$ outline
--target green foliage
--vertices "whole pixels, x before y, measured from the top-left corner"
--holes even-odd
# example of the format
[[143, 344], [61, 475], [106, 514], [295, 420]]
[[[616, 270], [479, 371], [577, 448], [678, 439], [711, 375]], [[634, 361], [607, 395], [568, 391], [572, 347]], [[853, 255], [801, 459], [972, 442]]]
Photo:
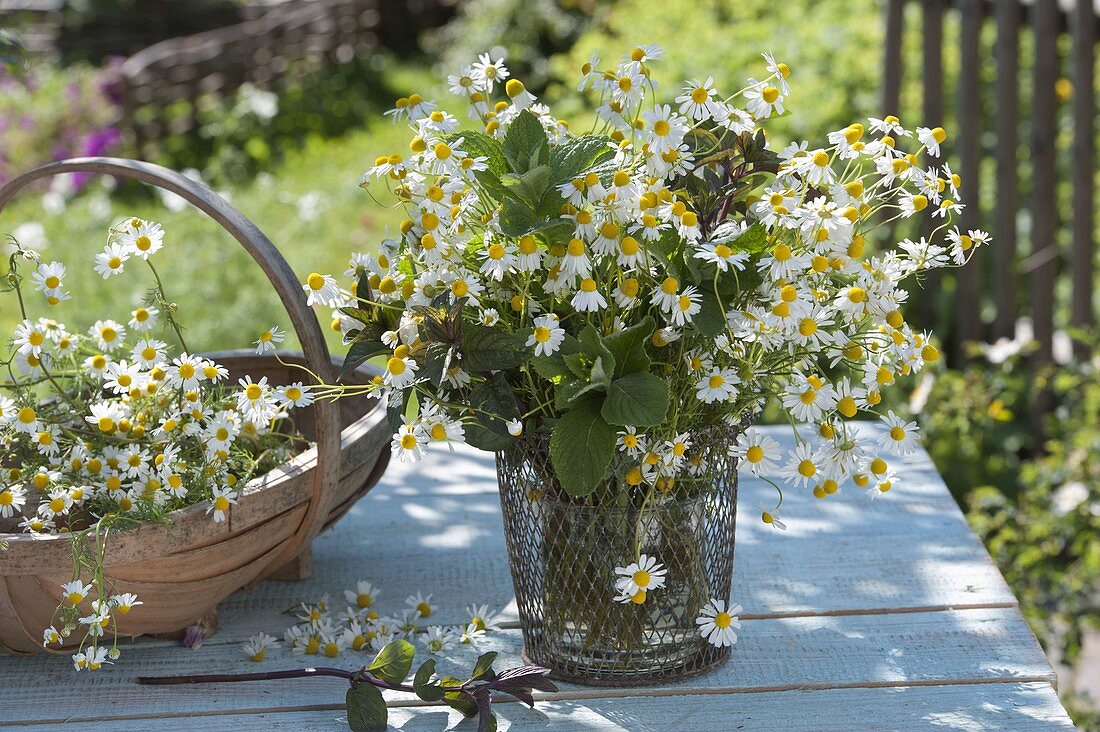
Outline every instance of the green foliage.
[[492, 666], [499, 654], [490, 651], [478, 657], [466, 681], [447, 674], [433, 681], [436, 665], [434, 658], [424, 661], [416, 672], [411, 686], [402, 683], [410, 672], [415, 650], [407, 640], [395, 640], [384, 647], [371, 665], [351, 674], [346, 700], [349, 727], [354, 732], [382, 732], [387, 729], [388, 710], [380, 688], [414, 693], [421, 699], [428, 702], [440, 701], [467, 716], [479, 718], [478, 732], [496, 729], [496, 719], [492, 709], [492, 694], [497, 692], [508, 694], [530, 706], [534, 704], [532, 690], [557, 691], [557, 686], [547, 679], [548, 669], [534, 666], [523, 666], [506, 670], [498, 675]]
[[615, 432], [601, 414], [602, 399], [590, 399], [580, 403], [566, 413], [554, 426], [550, 443], [551, 457], [559, 482], [568, 493], [575, 496], [584, 496], [594, 491], [601, 482], [615, 452]]
[[[1026, 347], [1005, 357], [1002, 346], [979, 349], [996, 358], [996, 363], [983, 358], [961, 370], [938, 373], [919, 416], [927, 449], [1012, 589], [1033, 630], [1047, 648], [1056, 648], [1066, 663], [1073, 665], [1080, 653], [1083, 634], [1088, 627], [1100, 627], [1100, 609], [1095, 588], [1100, 587], [1100, 487], [1100, 365], [1100, 348], [1070, 364], [1032, 372]], [[1036, 396], [1045, 391], [1054, 407], [1042, 424], [1045, 440], [1036, 443], [1034, 417]], [[1074, 698], [1070, 709], [1081, 728], [1095, 729], [1095, 715], [1084, 698]]]
[[[694, 79], [702, 68], [713, 74], [718, 91], [729, 94], [743, 87], [748, 74], [760, 78], [765, 74], [759, 50], [768, 50], [791, 67], [794, 90], [790, 100], [800, 113], [767, 123], [772, 140], [820, 137], [821, 131], [841, 128], [858, 118], [882, 113], [879, 107], [882, 72], [883, 23], [881, 3], [874, 0], [851, 0], [847, 2], [744, 0], [733, 3], [716, 0], [681, 0], [662, 12], [644, 0], [621, 0], [602, 6], [574, 45], [551, 62], [554, 82], [544, 96], [553, 102], [574, 87], [577, 71], [597, 49], [603, 58], [612, 59], [611, 52], [641, 44], [659, 44], [666, 52], [661, 62], [663, 79]], [[679, 91], [678, 87], [661, 90], [670, 99]]]
[[505, 54], [510, 69], [521, 77], [532, 91], [539, 93], [550, 80], [551, 70], [548, 60], [554, 55], [568, 49], [596, 15], [602, 14], [612, 4], [588, 0], [466, 0], [456, 4], [459, 9], [457, 17], [445, 27], [426, 33], [424, 40], [425, 50], [441, 59], [441, 64], [449, 73], [489, 50], [495, 58]]
[[379, 679], [393, 683], [399, 683], [405, 679], [410, 671], [415, 653], [415, 649], [407, 640], [397, 640], [385, 645], [366, 669]]
[[353, 681], [346, 694], [346, 703], [349, 728], [354, 732], [381, 732], [387, 728], [388, 710], [381, 691], [375, 686], [369, 683], [361, 683]]
[[[186, 133], [169, 136], [158, 143], [157, 161], [176, 169], [194, 168], [203, 172], [204, 178], [215, 184], [238, 183], [252, 179], [259, 173], [272, 170], [282, 162], [288, 152], [298, 149], [311, 140], [335, 137], [361, 127], [364, 121], [389, 106], [396, 93], [388, 84], [391, 74], [386, 73], [393, 61], [386, 56], [376, 55], [320, 71], [289, 71], [287, 87], [276, 95], [245, 85], [226, 101], [211, 97], [202, 101], [197, 114], [198, 127]], [[188, 114], [181, 106], [177, 114]]]

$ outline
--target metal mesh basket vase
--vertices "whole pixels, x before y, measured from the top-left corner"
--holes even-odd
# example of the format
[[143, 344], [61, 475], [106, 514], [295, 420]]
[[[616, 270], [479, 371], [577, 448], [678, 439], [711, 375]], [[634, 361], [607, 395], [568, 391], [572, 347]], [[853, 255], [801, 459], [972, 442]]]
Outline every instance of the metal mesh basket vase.
[[[692, 469], [679, 476], [668, 491], [654, 491], [648, 501], [623, 481], [625, 466], [619, 466], [599, 490], [601, 497], [620, 496], [616, 499], [594, 501], [567, 496], [554, 477], [547, 436], [535, 435], [519, 440], [496, 457], [506, 539], [524, 639], [524, 660], [550, 668], [555, 678], [587, 684], [616, 686], [649, 683], [658, 679], [682, 678], [707, 671], [726, 661], [731, 649], [712, 647], [700, 634], [695, 620], [710, 598], [728, 599], [732, 577], [737, 485], [736, 459], [727, 453], [737, 431], [717, 426], [692, 435]], [[649, 593], [643, 604], [616, 602], [615, 567], [632, 563], [641, 552], [655, 557], [667, 567], [666, 586]]]

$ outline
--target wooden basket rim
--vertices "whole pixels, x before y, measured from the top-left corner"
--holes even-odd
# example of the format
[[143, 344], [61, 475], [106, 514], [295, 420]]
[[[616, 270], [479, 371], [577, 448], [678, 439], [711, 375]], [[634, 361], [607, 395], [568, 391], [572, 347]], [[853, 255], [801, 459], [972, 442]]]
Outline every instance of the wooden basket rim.
[[[0, 213], [19, 192], [36, 180], [69, 173], [86, 173], [130, 178], [175, 193], [221, 225], [251, 256], [264, 272], [286, 310], [310, 368], [325, 379], [332, 375], [332, 360], [322, 331], [312, 308], [308, 306], [300, 284], [292, 268], [268, 237], [250, 220], [224, 198], [205, 185], [175, 171], [149, 162], [109, 157], [87, 157], [70, 159], [43, 165], [10, 181], [0, 189]], [[329, 503], [339, 481], [342, 446], [339, 407], [331, 401], [316, 402], [313, 414], [316, 426], [316, 455], [310, 477], [310, 504], [293, 538], [271, 565], [277, 566], [291, 559], [323, 529], [330, 508]], [[185, 508], [180, 520], [194, 520]]]

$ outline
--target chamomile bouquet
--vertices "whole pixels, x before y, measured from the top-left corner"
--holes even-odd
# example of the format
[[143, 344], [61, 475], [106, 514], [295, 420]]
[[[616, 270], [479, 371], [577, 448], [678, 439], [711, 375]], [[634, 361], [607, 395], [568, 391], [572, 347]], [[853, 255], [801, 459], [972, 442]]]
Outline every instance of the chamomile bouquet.
[[[383, 355], [386, 375], [368, 389], [386, 392], [397, 454], [416, 461], [430, 445], [463, 442], [496, 452], [528, 433], [548, 435], [554, 474], [563, 496], [596, 503], [670, 490], [685, 472], [700, 468], [691, 441], [698, 430], [717, 424], [744, 425], [770, 400], [785, 410], [799, 435], [798, 448], [788, 453], [750, 427], [729, 448], [744, 468], [772, 482], [810, 488], [823, 497], [850, 480], [878, 495], [895, 483], [889, 456], [914, 449], [917, 428], [892, 413], [878, 414], [889, 428], [882, 442], [864, 443], [847, 424], [862, 413], [876, 414], [885, 388], [940, 356], [929, 335], [910, 327], [901, 311], [910, 294], [901, 284], [932, 269], [964, 264], [988, 235], [952, 227], [962, 181], [939, 159], [946, 134], [942, 128], [905, 128], [895, 116], [853, 123], [816, 142], [797, 142], [773, 152], [765, 136], [769, 120], [787, 113], [789, 67], [765, 53], [763, 75], [730, 94], [718, 90], [709, 76], [663, 94], [653, 74], [662, 50], [640, 46], [616, 64], [602, 65], [597, 55], [583, 67], [578, 89], [597, 102], [590, 129], [576, 133], [488, 54], [448, 78], [449, 89], [466, 105], [470, 126], [417, 93], [401, 99], [387, 115], [410, 125], [409, 150], [378, 157], [363, 181], [382, 179], [406, 214], [398, 236], [351, 258], [346, 291], [331, 276], [314, 273], [304, 287], [314, 300], [333, 306], [349, 347], [346, 368]], [[929, 236], [872, 249], [871, 230], [918, 215], [932, 217]], [[782, 528], [776, 503], [762, 512], [763, 521]]]

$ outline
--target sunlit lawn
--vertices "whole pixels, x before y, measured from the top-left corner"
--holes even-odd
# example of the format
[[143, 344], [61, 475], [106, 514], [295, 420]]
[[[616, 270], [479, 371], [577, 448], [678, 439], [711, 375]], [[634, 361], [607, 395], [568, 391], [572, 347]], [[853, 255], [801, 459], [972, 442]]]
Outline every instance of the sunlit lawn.
[[[48, 316], [75, 329], [107, 317], [124, 323], [152, 284], [151, 274], [133, 259], [124, 274], [105, 282], [92, 269], [94, 255], [102, 248], [109, 225], [120, 218], [134, 215], [163, 223], [167, 233], [166, 247], [153, 258], [170, 298], [179, 304], [189, 346], [196, 351], [249, 346], [262, 330], [276, 323], [287, 329], [289, 321], [260, 269], [225, 231], [192, 207], [172, 212], [158, 199], [115, 195], [108, 206], [95, 190], [71, 202], [63, 214], [52, 214], [43, 209], [41, 191], [27, 190], [0, 217], [0, 236], [6, 237], [24, 222], [37, 221], [43, 225], [48, 243], [41, 251], [45, 260], [59, 259], [68, 266], [66, 286], [73, 300], [51, 307], [36, 293], [27, 299], [31, 317]], [[379, 154], [406, 150], [409, 132], [402, 124], [394, 125], [380, 115], [363, 121], [363, 128], [336, 140], [311, 140], [299, 151], [291, 152], [279, 168], [244, 186], [223, 193], [278, 246], [302, 281], [311, 270], [341, 275], [351, 251], [369, 249], [401, 220], [400, 212], [390, 207], [384, 185], [373, 183], [370, 193], [358, 187], [359, 178]], [[424, 69], [414, 68], [395, 72], [394, 88], [427, 89], [437, 82]], [[8, 334], [20, 318], [15, 296], [0, 292], [0, 327]], [[330, 313], [318, 312], [327, 327]], [[339, 341], [333, 333], [330, 345]]]

